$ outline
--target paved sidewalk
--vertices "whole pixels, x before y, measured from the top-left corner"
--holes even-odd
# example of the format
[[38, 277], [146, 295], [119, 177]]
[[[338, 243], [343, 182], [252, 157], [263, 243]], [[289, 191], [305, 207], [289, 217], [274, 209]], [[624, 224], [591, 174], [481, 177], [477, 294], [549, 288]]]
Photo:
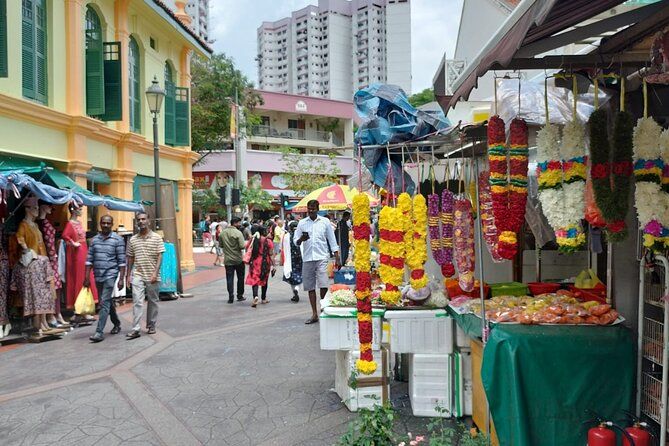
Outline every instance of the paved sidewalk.
[[[104, 342], [92, 345], [87, 339], [94, 331], [94, 327], [78, 328], [63, 340], [38, 344], [0, 353], [0, 421], [1, 443], [13, 445], [120, 445], [296, 445], [313, 446], [334, 444], [354, 415], [349, 413], [334, 392], [334, 352], [320, 352], [318, 325], [305, 326], [303, 322], [309, 313], [307, 299], [292, 305], [288, 285], [281, 283], [277, 273], [270, 286], [271, 303], [252, 310], [249, 301], [228, 305], [224, 279], [192, 289], [196, 297], [161, 303], [157, 334], [130, 341], [125, 341], [131, 315], [127, 310], [121, 314], [124, 329], [120, 335], [107, 335]], [[399, 384], [392, 391], [397, 404], [407, 413], [406, 386]], [[404, 416], [413, 432], [426, 421]]]

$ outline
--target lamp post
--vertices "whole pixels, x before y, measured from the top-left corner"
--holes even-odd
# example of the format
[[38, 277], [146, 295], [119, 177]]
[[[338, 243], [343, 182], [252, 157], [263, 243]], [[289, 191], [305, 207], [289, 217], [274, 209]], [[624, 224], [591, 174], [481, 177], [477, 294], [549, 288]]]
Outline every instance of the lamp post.
[[155, 225], [155, 229], [159, 229], [161, 216], [160, 207], [160, 184], [159, 161], [160, 158], [158, 140], [158, 125], [157, 118], [161, 108], [163, 100], [165, 96], [165, 91], [161, 89], [155, 75], [151, 85], [145, 92], [149, 106], [153, 119], [153, 137], [154, 159], [154, 173]]

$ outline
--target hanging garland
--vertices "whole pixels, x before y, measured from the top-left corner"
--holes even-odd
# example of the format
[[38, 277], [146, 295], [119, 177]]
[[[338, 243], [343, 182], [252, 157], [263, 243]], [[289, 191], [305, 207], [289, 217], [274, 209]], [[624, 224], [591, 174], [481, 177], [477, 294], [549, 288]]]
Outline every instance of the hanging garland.
[[556, 240], [562, 252], [570, 253], [580, 249], [586, 244], [586, 237], [581, 222], [585, 215], [585, 190], [586, 172], [585, 139], [585, 127], [576, 116], [574, 120], [564, 126], [561, 150], [563, 179], [562, 186], [564, 199], [562, 210], [565, 222], [556, 232]]
[[453, 243], [454, 221], [454, 217], [453, 213], [454, 209], [454, 194], [447, 188], [442, 191], [441, 201], [442, 205], [440, 220], [441, 218], [441, 245], [443, 253], [443, 264], [440, 263], [442, 275], [446, 278], [452, 277], [455, 273], [455, 268], [453, 264]]
[[[488, 148], [488, 157], [490, 173], [490, 177], [489, 181], [490, 185], [492, 209], [494, 218], [499, 231], [503, 231], [504, 221], [508, 222], [508, 191], [507, 168], [505, 124], [503, 120], [498, 116], [492, 116], [489, 121], [487, 130]], [[507, 258], [499, 250], [499, 245], [500, 241], [498, 236], [498, 252], [503, 258]]]
[[[488, 179], [489, 175], [489, 171], [484, 171], [479, 174], [479, 197], [480, 215], [484, 239], [488, 250], [494, 262], [500, 262], [504, 260], [499, 254], [498, 249], [498, 239], [499, 235], [493, 216], [490, 186]], [[451, 229], [452, 232], [452, 224]]]
[[406, 256], [408, 256], [413, 248], [413, 235], [414, 231], [413, 227], [412, 206], [412, 201], [411, 197], [408, 193], [404, 192], [398, 196], [397, 203], [397, 207], [402, 214], [403, 232], [403, 242]]
[[427, 214], [428, 210], [424, 195], [419, 194], [413, 197], [413, 225], [414, 229], [413, 238], [413, 248], [411, 252], [407, 257], [407, 264], [411, 270], [410, 275], [410, 282], [411, 286], [415, 291], [427, 287], [428, 279], [424, 269], [424, 265], [427, 260], [427, 228], [428, 218]]
[[458, 282], [461, 289], [466, 292], [472, 291], [475, 284], [474, 273], [475, 263], [474, 240], [474, 228], [471, 202], [466, 199], [456, 199], [454, 206], [454, 239], [455, 243], [454, 247], [455, 257], [458, 269]]
[[642, 117], [637, 122], [633, 135], [633, 152], [635, 184], [635, 204], [639, 225], [643, 230], [644, 246], [655, 250], [661, 250], [664, 244], [664, 228], [660, 221], [662, 214], [667, 212], [663, 209], [666, 205], [666, 200], [661, 199], [663, 195], [661, 186], [664, 163], [661, 157], [660, 141], [662, 129], [652, 118]]
[[633, 123], [630, 113], [621, 111], [616, 114], [613, 132], [613, 153], [609, 162], [609, 143], [607, 135], [607, 116], [605, 110], [597, 109], [590, 117], [589, 124], [591, 141], [590, 145], [592, 161], [591, 172], [595, 200], [607, 224], [606, 229], [608, 239], [613, 242], [623, 241], [627, 235], [625, 220], [629, 204], [628, 198], [631, 184], [633, 145], [632, 137]]
[[427, 223], [431, 250], [433, 258], [439, 266], [443, 266], [446, 262], [444, 249], [441, 236], [440, 221], [440, 200], [438, 194], [433, 193], [427, 196], [428, 216]]
[[352, 205], [353, 211], [354, 261], [356, 273], [356, 288], [357, 314], [360, 349], [360, 358], [356, 363], [357, 370], [366, 375], [373, 374], [377, 367], [377, 363], [373, 360], [372, 343], [373, 332], [372, 325], [371, 286], [370, 239], [371, 232], [370, 227], [370, 202], [366, 193], [360, 193], [354, 196]]
[[662, 236], [665, 248], [669, 248], [669, 130], [665, 130], [661, 133], [659, 141], [661, 158], [663, 166], [661, 181], [661, 193], [659, 199], [657, 200], [662, 209], [659, 213], [660, 223], [662, 226]]
[[399, 302], [401, 295], [398, 287], [403, 283], [404, 268], [404, 258], [405, 254], [403, 224], [402, 219], [402, 213], [399, 209], [388, 206], [384, 206], [379, 214], [379, 259], [380, 263], [379, 268], [379, 274], [381, 279], [385, 284], [385, 290], [381, 292], [381, 299], [388, 305], [395, 305]]
[[560, 132], [558, 127], [549, 123], [537, 132], [537, 168], [538, 190], [538, 198], [541, 204], [543, 213], [551, 227], [556, 231], [568, 223], [563, 212], [564, 196], [562, 181], [562, 164], [560, 159], [559, 146]]

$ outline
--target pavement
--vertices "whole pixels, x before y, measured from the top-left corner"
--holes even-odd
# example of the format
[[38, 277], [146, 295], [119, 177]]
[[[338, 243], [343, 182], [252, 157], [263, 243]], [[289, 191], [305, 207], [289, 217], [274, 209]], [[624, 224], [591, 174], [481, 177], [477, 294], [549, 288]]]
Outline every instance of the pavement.
[[[200, 267], [183, 278], [193, 281], [190, 290], [194, 297], [161, 303], [156, 334], [127, 341], [125, 335], [131, 326], [131, 306], [121, 307], [122, 333], [118, 335], [105, 334], [105, 341], [91, 344], [87, 338], [94, 333], [95, 326], [80, 327], [58, 341], [25, 345], [0, 352], [0, 443], [10, 445], [251, 445], [255, 446], [290, 445], [318, 446], [335, 444], [355, 415], [348, 412], [334, 391], [334, 352], [320, 350], [318, 325], [303, 325], [310, 311], [305, 295], [298, 305], [290, 302], [291, 292], [288, 285], [280, 281], [280, 270], [270, 283], [270, 303], [252, 310], [249, 300], [228, 305], [223, 268], [204, 265], [206, 259], [198, 254]], [[405, 383], [395, 383], [392, 389], [393, 402], [401, 414], [400, 431], [423, 432], [427, 420], [411, 417]]]

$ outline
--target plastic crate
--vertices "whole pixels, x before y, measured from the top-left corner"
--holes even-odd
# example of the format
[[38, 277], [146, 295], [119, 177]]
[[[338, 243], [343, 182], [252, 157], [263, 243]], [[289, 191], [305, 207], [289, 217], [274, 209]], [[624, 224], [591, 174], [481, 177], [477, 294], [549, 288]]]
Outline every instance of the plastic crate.
[[[357, 310], [352, 307], [324, 307], [320, 317], [319, 327], [320, 335], [320, 346], [321, 350], [348, 350], [359, 348]], [[382, 318], [385, 310], [374, 309], [372, 312], [372, 350], [380, 350], [382, 334]]]
[[354, 268], [350, 267], [344, 267], [337, 271], [334, 272], [334, 284], [340, 284], [355, 285], [356, 281], [356, 273]]
[[505, 283], [490, 284], [491, 294], [493, 297], [498, 296], [526, 296], [528, 293], [528, 288], [526, 284], [517, 282], [509, 282]]
[[389, 378], [390, 367], [389, 363], [388, 350], [384, 348], [373, 352], [374, 359], [377, 363], [377, 370], [371, 375], [364, 375], [358, 374], [356, 378], [357, 382], [355, 389], [350, 386], [349, 380], [356, 367], [356, 362], [359, 357], [359, 351], [355, 350], [349, 351], [338, 351], [334, 354], [336, 358], [335, 377], [335, 390], [349, 410], [354, 412], [362, 408], [371, 408], [376, 404], [380, 405], [388, 400], [390, 395]]
[[452, 414], [452, 404], [453, 396], [451, 355], [445, 354], [414, 354], [410, 356], [409, 367], [410, 371], [409, 378], [409, 394], [412, 410], [414, 416], [451, 418]]
[[453, 321], [442, 308], [437, 310], [392, 310], [386, 311], [384, 316], [390, 323], [390, 345], [392, 353], [444, 354], [453, 353]]

